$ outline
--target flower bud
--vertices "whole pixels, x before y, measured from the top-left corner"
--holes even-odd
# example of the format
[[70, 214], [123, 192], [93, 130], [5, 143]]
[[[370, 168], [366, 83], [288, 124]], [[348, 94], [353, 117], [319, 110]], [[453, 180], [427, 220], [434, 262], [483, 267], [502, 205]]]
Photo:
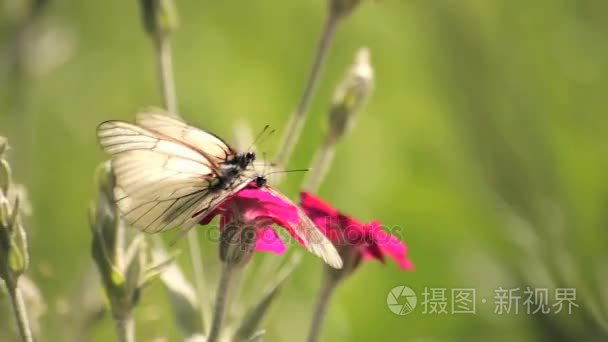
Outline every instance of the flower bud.
[[91, 212], [91, 229], [92, 233], [91, 250], [91, 255], [97, 266], [114, 318], [121, 320], [129, 316], [139, 300], [141, 289], [151, 280], [146, 276], [149, 265], [146, 255], [147, 246], [142, 235], [128, 231], [126, 224], [121, 218], [114, 202], [114, 179], [109, 162], [101, 164], [97, 171], [97, 177], [99, 191], [97, 201]]
[[103, 198], [104, 202], [108, 202], [109, 204], [113, 204], [114, 198], [114, 192], [115, 180], [114, 176], [112, 172], [111, 165], [110, 161], [105, 161], [98, 166], [95, 174], [98, 187], [100, 194]]
[[175, 30], [178, 24], [177, 12], [173, 0], [140, 0], [140, 4], [142, 13], [143, 24], [145, 29], [150, 35], [163, 34], [168, 34]]
[[341, 83], [336, 88], [332, 101], [329, 118], [330, 136], [334, 139], [340, 138], [349, 130], [352, 125], [354, 117], [359, 110], [363, 107], [373, 88], [373, 70], [370, 61], [370, 50], [364, 47], [358, 50], [354, 62], [349, 69]]
[[27, 269], [29, 265], [29, 256], [26, 244], [26, 239], [23, 228], [19, 224], [15, 230], [14, 238], [12, 244], [8, 257], [9, 265], [10, 269], [14, 275], [15, 278], [23, 274]]
[[256, 238], [255, 230], [252, 226], [242, 225], [239, 223], [233, 223], [225, 226], [222, 231], [220, 237], [220, 249], [219, 247], [220, 260], [231, 265], [237, 266], [241, 266], [247, 263], [252, 255], [255, 246]]
[[20, 206], [20, 198], [18, 192], [19, 186], [12, 183], [9, 164], [3, 157], [8, 145], [5, 138], [0, 138], [0, 276], [8, 286], [15, 287], [17, 279], [27, 268], [29, 264], [29, 254], [26, 231], [21, 223], [20, 215], [21, 211]]

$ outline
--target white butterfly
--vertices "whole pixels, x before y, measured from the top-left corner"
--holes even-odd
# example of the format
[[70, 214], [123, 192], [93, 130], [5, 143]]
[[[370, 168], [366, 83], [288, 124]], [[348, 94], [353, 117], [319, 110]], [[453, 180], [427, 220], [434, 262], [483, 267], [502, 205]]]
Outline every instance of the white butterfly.
[[[223, 140], [212, 134], [188, 125], [180, 120], [170, 117], [160, 109], [137, 114], [135, 124], [122, 121], [107, 121], [100, 124], [96, 130], [101, 147], [112, 156], [111, 164], [115, 179], [114, 195], [117, 205], [123, 216], [130, 225], [144, 232], [153, 233], [177, 227], [185, 231], [193, 227], [221, 204], [225, 200], [253, 182], [262, 190], [291, 203], [287, 198], [266, 184], [266, 178], [254, 170], [255, 152], [237, 153]], [[306, 215], [300, 210], [300, 222], [295, 228], [295, 232], [309, 250], [320, 257], [331, 266], [339, 269], [343, 264], [335, 248]]]

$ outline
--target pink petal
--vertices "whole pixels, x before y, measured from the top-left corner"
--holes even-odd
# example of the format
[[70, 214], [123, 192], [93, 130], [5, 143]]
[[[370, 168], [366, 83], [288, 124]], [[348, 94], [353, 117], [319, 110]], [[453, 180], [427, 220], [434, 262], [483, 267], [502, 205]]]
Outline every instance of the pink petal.
[[359, 250], [365, 260], [374, 259], [384, 262], [385, 256], [388, 256], [394, 260], [400, 268], [409, 270], [413, 269], [413, 264], [406, 256], [407, 250], [404, 244], [394, 236], [382, 230], [378, 222], [374, 220], [368, 224], [363, 224], [351, 217], [344, 215], [339, 212], [329, 204], [309, 193], [301, 191], [300, 195], [302, 208], [313, 221], [332, 242], [336, 245], [348, 244]]
[[324, 234], [328, 239], [336, 244], [343, 243], [342, 235], [340, 229], [342, 218], [338, 211], [325, 202], [311, 194], [306, 192], [300, 192], [300, 204], [305, 213]]
[[263, 252], [269, 252], [280, 255], [285, 252], [286, 248], [283, 242], [279, 238], [275, 232], [270, 226], [256, 230], [257, 236], [255, 250]]
[[[393, 259], [401, 269], [412, 270], [413, 268], [413, 263], [406, 257], [407, 249], [403, 242], [402, 242], [394, 236], [381, 229], [380, 224], [376, 221], [372, 221], [367, 225], [373, 237], [375, 242], [379, 247], [383, 254], [387, 255]], [[364, 253], [364, 259], [368, 259], [373, 257], [373, 255], [369, 253]]]
[[286, 229], [294, 239], [303, 245], [305, 244], [295, 232], [296, 226], [301, 222], [301, 211], [292, 202], [278, 194], [275, 195], [271, 189], [263, 188], [248, 188], [241, 191], [236, 199], [243, 214], [242, 215], [245, 221], [257, 227], [262, 224], [274, 223]]
[[252, 221], [259, 217], [266, 217], [274, 221], [281, 226], [286, 227], [292, 224], [299, 222], [298, 208], [291, 203], [279, 197], [275, 196], [270, 192], [263, 189], [265, 188], [247, 188], [242, 190], [237, 194], [236, 198], [245, 218], [245, 221], [250, 220]]
[[283, 253], [285, 249], [285, 245], [278, 238], [272, 229], [266, 230], [270, 227], [262, 227], [274, 223], [287, 229], [292, 236], [298, 241], [302, 243], [298, 236], [294, 233], [294, 227], [301, 221], [299, 208], [288, 200], [272, 193], [270, 189], [254, 187], [249, 187], [242, 190], [227, 199], [216, 209], [201, 220], [200, 224], [207, 224], [216, 216], [220, 215], [220, 229], [230, 222], [235, 220], [257, 228], [263, 233], [263, 237], [258, 239], [256, 243], [256, 250], [272, 252], [278, 254]]
[[306, 209], [307, 213], [310, 217], [329, 217], [327, 216], [335, 217], [339, 215], [339, 212], [329, 204], [325, 202], [319, 198], [307, 192], [300, 192], [300, 203], [302, 207]]

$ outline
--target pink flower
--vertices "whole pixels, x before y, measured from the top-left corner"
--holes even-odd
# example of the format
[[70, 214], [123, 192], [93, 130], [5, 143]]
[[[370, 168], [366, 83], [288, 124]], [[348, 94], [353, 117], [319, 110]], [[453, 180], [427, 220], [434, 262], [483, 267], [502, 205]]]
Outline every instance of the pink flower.
[[376, 259], [384, 263], [386, 256], [392, 258], [401, 269], [412, 270], [414, 265], [407, 257], [407, 248], [399, 239], [381, 229], [380, 224], [375, 220], [365, 224], [343, 214], [324, 201], [307, 192], [302, 192], [300, 204], [304, 211], [330, 240], [336, 245], [344, 260], [351, 254], [355, 260], [353, 267], [357, 267], [359, 260]]
[[[224, 258], [223, 253], [234, 253], [234, 258], [245, 261], [249, 258], [241, 258], [241, 255], [251, 255], [252, 251], [265, 251], [280, 254], [284, 252], [285, 246], [270, 226], [274, 224], [284, 227], [289, 233], [294, 238], [309, 251], [323, 259], [330, 266], [337, 269], [341, 268], [343, 263], [339, 254], [331, 242], [314, 224], [303, 211], [286, 197], [267, 185], [260, 186], [256, 180], [243, 189], [226, 199], [208, 215], [200, 220], [201, 224], [206, 225], [216, 216], [220, 215], [220, 228], [225, 239], [220, 239], [220, 258]], [[241, 246], [241, 250], [235, 249], [239, 245]]]
[[294, 232], [296, 226], [300, 220], [299, 213], [299, 209], [294, 205], [275, 195], [268, 191], [252, 186], [244, 189], [229, 198], [216, 209], [204, 218], [200, 223], [204, 225], [209, 223], [215, 216], [220, 215], [220, 229], [224, 230], [224, 227], [237, 221], [244, 226], [250, 226], [254, 228], [256, 234], [255, 251], [271, 252], [277, 254], [282, 254], [286, 248], [284, 244], [279, 238], [270, 225], [276, 224], [285, 228], [299, 241], [298, 237]]

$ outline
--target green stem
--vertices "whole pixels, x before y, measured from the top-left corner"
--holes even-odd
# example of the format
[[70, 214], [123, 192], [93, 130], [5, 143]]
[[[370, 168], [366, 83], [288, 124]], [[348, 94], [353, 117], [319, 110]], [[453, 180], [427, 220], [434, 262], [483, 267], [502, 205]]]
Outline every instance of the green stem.
[[134, 322], [131, 314], [130, 313], [120, 317], [116, 317], [114, 321], [115, 321], [115, 328], [117, 336], [117, 340], [120, 342], [135, 342], [135, 331]]
[[7, 290], [8, 290], [15, 316], [20, 336], [22, 341], [27, 342], [32, 342], [33, 340], [25, 305], [21, 292], [17, 286], [17, 281], [12, 284], [6, 283]]
[[170, 42], [166, 34], [158, 33], [154, 39], [156, 51], [158, 73], [159, 79], [159, 83], [164, 105], [167, 110], [174, 116], [178, 116], [178, 109], [173, 70], [172, 54], [171, 51]]
[[313, 193], [317, 192], [329, 169], [334, 157], [336, 140], [329, 132], [323, 142], [319, 147], [316, 153], [310, 168], [310, 170], [302, 186], [307, 191]]
[[[179, 117], [175, 84], [173, 69], [172, 55], [168, 35], [158, 32], [154, 39], [157, 63], [159, 85], [165, 107], [171, 115]], [[199, 241], [195, 230], [191, 230], [187, 235], [188, 250], [192, 268], [197, 295], [202, 310], [204, 314], [200, 314], [201, 320], [201, 326], [205, 327], [204, 315], [208, 313], [205, 312], [206, 304], [206, 292], [204, 271]]]
[[313, 316], [307, 340], [309, 342], [314, 342], [318, 341], [323, 322], [327, 309], [330, 299], [338, 283], [338, 278], [333, 277], [327, 272], [325, 272], [323, 281], [322, 286], [318, 293]]
[[281, 166], [285, 166], [288, 162], [294, 147], [298, 140], [302, 130], [310, 103], [315, 90], [328, 53], [334, 37], [339, 18], [333, 11], [329, 11], [322, 30], [314, 58], [306, 84], [297, 106], [292, 114], [280, 145], [280, 149], [275, 160], [277, 165]]
[[217, 342], [220, 336], [222, 322], [224, 317], [224, 313], [226, 308], [226, 304], [228, 299], [229, 289], [233, 273], [233, 266], [226, 262], [224, 262], [222, 268], [220, 279], [218, 286], [211, 327], [207, 342]]

